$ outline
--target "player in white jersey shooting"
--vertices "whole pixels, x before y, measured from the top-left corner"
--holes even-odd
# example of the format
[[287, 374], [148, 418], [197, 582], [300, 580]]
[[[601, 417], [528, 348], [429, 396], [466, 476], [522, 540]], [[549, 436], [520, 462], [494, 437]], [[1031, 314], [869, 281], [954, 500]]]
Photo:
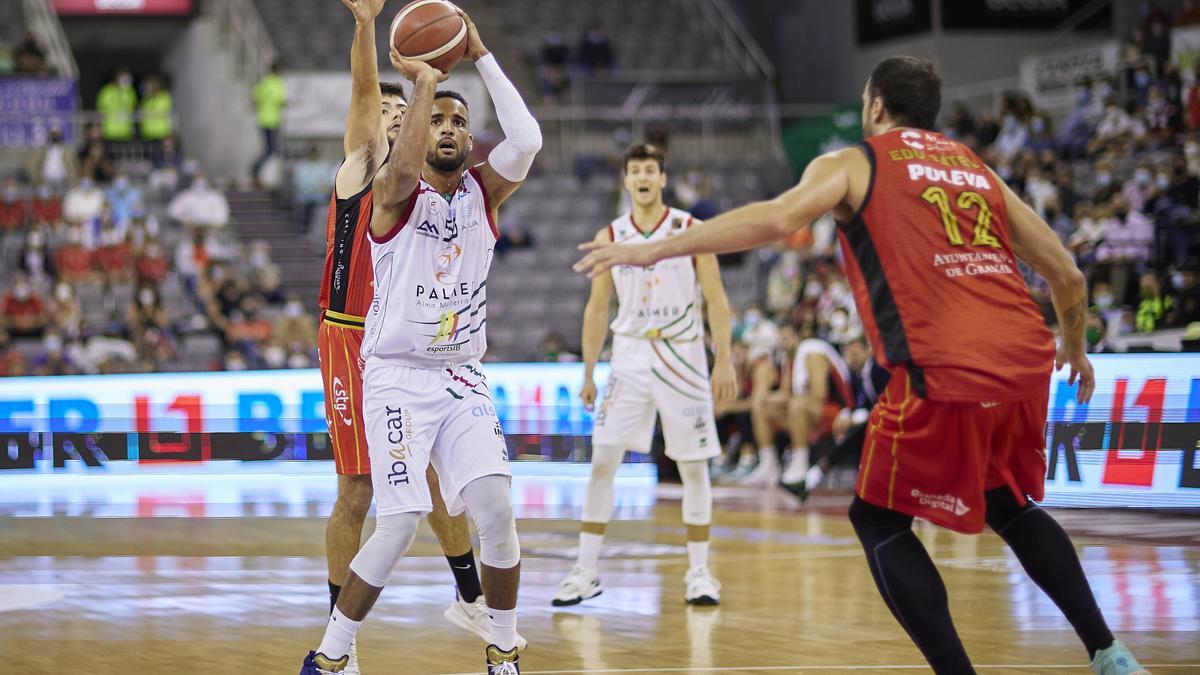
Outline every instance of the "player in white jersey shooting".
[[375, 296], [367, 316], [362, 351], [364, 359], [364, 413], [377, 509], [376, 530], [354, 558], [320, 646], [306, 658], [301, 675], [342, 672], [349, 644], [386, 583], [387, 576], [412, 543], [421, 516], [432, 510], [425, 469], [431, 462], [438, 472], [441, 493], [451, 515], [467, 512], [475, 522], [480, 541], [483, 591], [491, 621], [492, 642], [485, 651], [488, 675], [518, 675], [516, 609], [520, 554], [510, 495], [511, 478], [505, 441], [479, 361], [486, 349], [486, 279], [497, 237], [495, 209], [521, 185], [541, 145], [540, 129], [517, 92], [483, 44], [471, 20], [460, 12], [468, 28], [468, 58], [473, 60], [492, 99], [505, 138], [481, 165], [463, 170], [472, 145], [468, 107], [462, 95], [435, 89], [446, 76], [427, 64], [391, 53], [392, 63], [415, 87], [390, 158], [377, 174], [370, 232]]
[[[736, 375], [730, 359], [731, 329], [730, 310], [715, 255], [664, 260], [649, 267], [621, 266], [593, 279], [583, 322], [583, 355], [586, 371], [581, 397], [590, 410], [597, 395], [592, 374], [607, 334], [610, 299], [615, 288], [618, 296], [618, 315], [611, 325], [614, 336], [610, 377], [595, 421], [591, 473], [583, 509], [578, 558], [552, 602], [555, 606], [574, 605], [603, 592], [596, 569], [605, 528], [613, 509], [615, 475], [627, 449], [649, 452], [656, 411], [661, 419], [667, 456], [676, 461], [683, 485], [682, 515], [687, 528], [688, 572], [684, 578], [687, 604], [718, 605], [721, 587], [708, 568], [708, 544], [713, 500], [707, 460], [720, 454], [712, 402], [731, 400], [736, 392]], [[661, 240], [682, 233], [696, 222], [688, 212], [666, 207], [662, 198], [667, 179], [664, 154], [653, 145], [634, 145], [625, 157], [625, 186], [632, 198], [632, 210], [597, 233], [596, 241], [634, 243]], [[716, 355], [711, 384], [705, 350], [702, 307], [706, 304]]]

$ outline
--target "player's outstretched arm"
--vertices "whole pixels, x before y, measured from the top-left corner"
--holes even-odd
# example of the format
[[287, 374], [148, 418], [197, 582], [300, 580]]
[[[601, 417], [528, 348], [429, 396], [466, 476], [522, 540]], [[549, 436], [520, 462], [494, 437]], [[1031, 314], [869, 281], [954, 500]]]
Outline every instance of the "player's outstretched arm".
[[1085, 340], [1087, 316], [1087, 290], [1085, 277], [1052, 229], [997, 176], [993, 173], [994, 178], [1002, 186], [1009, 218], [1013, 252], [1045, 279], [1051, 288], [1051, 297], [1061, 329], [1061, 343], [1055, 367], [1060, 369], [1065, 362], [1071, 365], [1070, 384], [1080, 379], [1077, 400], [1081, 403], [1089, 402], [1095, 385], [1092, 367], [1086, 355]]
[[733, 400], [736, 395], [736, 375], [731, 358], [732, 322], [730, 305], [721, 279], [719, 264], [715, 255], [706, 254], [695, 257], [696, 272], [701, 288], [708, 316], [708, 325], [713, 341], [715, 356], [711, 381], [714, 403], [722, 403]]
[[[611, 274], [603, 274], [592, 279], [590, 294], [584, 310], [582, 330], [582, 355], [585, 367], [584, 385], [580, 393], [581, 398], [588, 411], [593, 408], [596, 395], [596, 389], [594, 381], [594, 369], [607, 336], [610, 310], [610, 304], [614, 289], [614, 284]], [[596, 241], [612, 241], [609, 232], [607, 227], [596, 235]]]
[[495, 58], [484, 46], [475, 26], [467, 14], [460, 10], [460, 15], [468, 27], [468, 47], [466, 57], [473, 60], [493, 102], [499, 124], [506, 138], [491, 151], [487, 161], [477, 167], [493, 208], [504, 202], [524, 181], [536, 155], [542, 147], [542, 137], [540, 128], [515, 87], [502, 71]]
[[846, 199], [849, 187], [849, 170], [853, 159], [862, 160], [862, 152], [856, 149], [846, 149], [822, 156], [810, 163], [797, 186], [771, 200], [752, 203], [720, 215], [682, 234], [651, 244], [615, 246], [592, 242], [579, 248], [592, 251], [574, 266], [575, 271], [592, 275], [603, 273], [615, 265], [624, 264], [644, 266], [665, 258], [706, 253], [723, 253], [754, 248], [788, 236], [839, 205]]
[[348, 197], [362, 190], [371, 180], [387, 153], [387, 137], [381, 121], [382, 98], [380, 94], [374, 23], [386, 0], [341, 0], [354, 15], [356, 23], [350, 58], [352, 79], [351, 100], [343, 142], [345, 160], [339, 169], [334, 182], [338, 198]]
[[446, 79], [446, 75], [426, 63], [401, 56], [393, 46], [389, 55], [397, 70], [414, 84], [413, 95], [394, 144], [394, 150], [375, 178], [374, 199], [370, 233], [377, 237], [384, 237], [392, 230], [396, 219], [414, 196], [424, 165], [436, 85]]

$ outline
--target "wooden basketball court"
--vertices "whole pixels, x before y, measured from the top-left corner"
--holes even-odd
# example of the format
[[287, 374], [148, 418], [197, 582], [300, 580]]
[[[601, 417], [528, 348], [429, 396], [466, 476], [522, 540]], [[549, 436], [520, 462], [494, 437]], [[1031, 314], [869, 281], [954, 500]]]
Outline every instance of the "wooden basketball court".
[[[721, 608], [690, 608], [683, 605], [684, 533], [670, 486], [664, 486], [652, 520], [613, 522], [608, 551], [616, 556], [602, 563], [603, 595], [574, 608], [552, 608], [549, 601], [571, 562], [577, 524], [569, 520], [522, 519], [519, 524], [524, 552], [520, 629], [531, 645], [521, 661], [524, 673], [646, 673], [929, 672], [921, 658], [880, 600], [843, 512], [846, 498], [826, 498], [801, 509], [784, 494], [719, 489], [713, 548], [714, 567], [724, 586]], [[0, 662], [5, 673], [73, 674], [296, 673], [302, 658], [321, 638], [327, 603], [322, 517], [146, 518], [0, 517]], [[1086, 569], [1113, 629], [1155, 673], [1200, 673], [1200, 524], [1194, 519], [1095, 511], [1057, 512], [1076, 535]], [[981, 673], [1087, 673], [1086, 656], [1071, 629], [994, 536], [964, 537], [923, 526], [918, 531], [945, 576], [958, 628]], [[453, 595], [451, 578], [430, 532], [424, 529], [359, 636], [362, 668], [368, 675], [480, 673], [484, 647], [476, 638], [449, 626], [440, 615]]]

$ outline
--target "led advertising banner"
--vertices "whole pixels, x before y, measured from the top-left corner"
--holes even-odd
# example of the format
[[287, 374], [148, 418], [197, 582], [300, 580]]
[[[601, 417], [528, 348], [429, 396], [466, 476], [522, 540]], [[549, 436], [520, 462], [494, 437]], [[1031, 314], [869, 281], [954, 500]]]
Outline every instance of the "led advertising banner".
[[52, 0], [53, 7], [60, 16], [103, 16], [107, 15], [160, 16], [187, 16], [192, 13], [194, 6], [193, 0]]
[[[271, 460], [331, 460], [319, 373], [313, 370], [0, 379], [0, 470], [77, 471], [86, 468], [138, 465], [186, 470], [186, 463], [237, 460], [254, 462], [258, 472]], [[1064, 371], [1052, 379], [1047, 437], [1048, 465], [1046, 499], [1047, 505], [1200, 508], [1200, 355], [1127, 355], [1095, 356], [1098, 387], [1092, 403], [1078, 407]], [[486, 364], [492, 399], [505, 430], [512, 459], [574, 462], [586, 459], [593, 418], [577, 400], [583, 372], [581, 364], [505, 364]], [[607, 370], [601, 363], [596, 382], [603, 384]], [[348, 402], [335, 399], [335, 412]]]

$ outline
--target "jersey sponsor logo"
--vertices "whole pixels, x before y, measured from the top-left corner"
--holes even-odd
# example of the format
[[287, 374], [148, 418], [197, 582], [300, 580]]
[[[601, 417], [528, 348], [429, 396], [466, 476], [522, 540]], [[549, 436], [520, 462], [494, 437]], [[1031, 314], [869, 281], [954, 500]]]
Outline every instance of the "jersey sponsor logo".
[[452, 243], [438, 250], [434, 260], [435, 272], [434, 277], [436, 282], [442, 284], [452, 284], [457, 278], [458, 267], [457, 263], [462, 259], [463, 247]]
[[472, 407], [471, 413], [473, 417], [496, 417], [496, 410], [492, 405], [486, 403]]
[[432, 223], [428, 220], [424, 220], [416, 228], [417, 233], [425, 237], [437, 239], [441, 237], [440, 231], [436, 224]]
[[332, 384], [332, 406], [334, 410], [338, 411], [338, 417], [345, 426], [353, 426], [353, 422], [351, 418], [346, 416], [350, 399], [348, 391], [340, 377], [334, 376]]
[[922, 151], [926, 150], [937, 151], [945, 151], [955, 149], [955, 144], [951, 141], [930, 132], [923, 132], [909, 129], [902, 132], [899, 137], [902, 143], [915, 150]]
[[910, 494], [922, 506], [948, 511], [956, 516], [962, 516], [971, 511], [960, 498], [952, 494], [932, 495], [926, 494], [917, 489], [913, 489]]
[[460, 314], [456, 312], [448, 311], [442, 314], [439, 321], [438, 328], [431, 345], [435, 345], [441, 342], [449, 342], [455, 339], [463, 328], [460, 328]]
[[971, 171], [954, 169], [948, 170], [929, 166], [922, 164], [910, 164], [906, 167], [911, 181], [943, 183], [956, 186], [967, 186], [981, 190], [989, 190], [992, 186], [986, 177], [982, 174]]
[[393, 460], [387, 479], [390, 485], [410, 484], [407, 463], [411, 456], [409, 445], [414, 439], [413, 424], [410, 410], [399, 407], [389, 407], [385, 408], [388, 432], [387, 440], [393, 446], [389, 451], [389, 455]]
[[995, 274], [1013, 274], [1016, 270], [1012, 259], [1006, 254], [982, 251], [978, 252], [951, 253], [947, 254], [934, 254], [933, 267], [941, 268], [947, 277], [977, 276]]

